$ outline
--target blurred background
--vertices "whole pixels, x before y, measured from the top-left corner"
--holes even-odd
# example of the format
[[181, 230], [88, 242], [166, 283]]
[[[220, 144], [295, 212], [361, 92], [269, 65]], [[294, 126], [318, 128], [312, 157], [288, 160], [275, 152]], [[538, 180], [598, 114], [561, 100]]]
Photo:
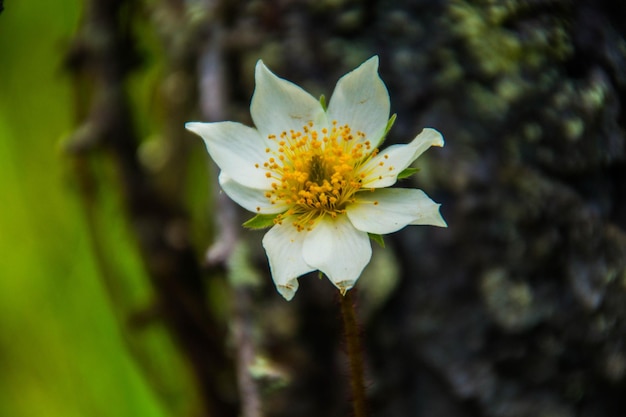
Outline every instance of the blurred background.
[[275, 292], [261, 245], [262, 232], [243, 232], [239, 225], [249, 217], [218, 192], [215, 169], [200, 139], [183, 130], [184, 121], [235, 120], [249, 125], [254, 63], [260, 58], [277, 74], [328, 98], [338, 77], [377, 54], [397, 120], [387, 142], [407, 143], [426, 126], [442, 131], [447, 146], [430, 150], [415, 163], [421, 171], [404, 184], [422, 189], [441, 205], [449, 228], [411, 227], [387, 237], [385, 250], [374, 245], [374, 258], [357, 285], [358, 309], [363, 326], [371, 415], [449, 417], [609, 417], [626, 415], [626, 156], [624, 99], [626, 90], [626, 7], [621, 2], [581, 0], [143, 0], [62, 0], [54, 2], [5, 2], [0, 25], [0, 416], [344, 416], [351, 412], [336, 291], [326, 279], [304, 276], [295, 299], [288, 303]]

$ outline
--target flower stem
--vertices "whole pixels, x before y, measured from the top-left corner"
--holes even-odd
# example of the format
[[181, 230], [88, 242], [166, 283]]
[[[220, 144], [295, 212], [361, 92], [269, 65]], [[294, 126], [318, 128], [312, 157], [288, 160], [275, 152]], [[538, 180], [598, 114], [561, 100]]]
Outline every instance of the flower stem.
[[354, 417], [366, 417], [366, 400], [364, 376], [364, 368], [363, 353], [360, 338], [359, 327], [357, 321], [354, 303], [352, 296], [353, 290], [340, 297], [341, 311], [343, 318], [346, 345], [350, 366], [350, 378], [351, 382]]

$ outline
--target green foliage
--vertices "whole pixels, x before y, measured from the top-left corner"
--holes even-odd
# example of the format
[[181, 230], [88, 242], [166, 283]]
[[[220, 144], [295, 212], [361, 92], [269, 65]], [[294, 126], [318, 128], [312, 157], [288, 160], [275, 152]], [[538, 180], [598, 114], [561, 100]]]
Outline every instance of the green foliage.
[[[153, 296], [127, 225], [120, 213], [121, 201], [115, 187], [98, 189], [98, 217], [88, 218], [78, 198], [77, 184], [73, 183], [72, 160], [61, 148], [62, 138], [74, 129], [74, 103], [69, 79], [62, 70], [64, 54], [78, 25], [82, 3], [76, 0], [63, 0], [59, 2], [12, 2], [0, 17], [0, 40], [2, 93], [0, 97], [0, 188], [4, 197], [0, 206], [0, 250], [4, 255], [0, 267], [0, 349], [3, 365], [0, 374], [0, 416], [81, 416], [156, 417], [171, 415], [189, 415], [195, 401], [185, 369], [169, 336], [161, 325], [151, 324], [136, 328], [127, 326], [130, 315], [152, 308]], [[115, 179], [109, 166], [101, 160], [95, 160], [92, 168]], [[102, 239], [95, 243], [91, 232], [98, 233]]]

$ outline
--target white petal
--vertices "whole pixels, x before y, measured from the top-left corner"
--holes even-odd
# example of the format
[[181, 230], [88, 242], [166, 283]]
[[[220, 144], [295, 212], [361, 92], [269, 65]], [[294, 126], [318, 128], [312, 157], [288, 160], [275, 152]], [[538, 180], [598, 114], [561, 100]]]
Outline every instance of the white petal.
[[342, 77], [338, 82], [333, 93], [328, 106], [328, 119], [337, 121], [339, 125], [349, 124], [353, 132], [360, 131], [366, 134], [366, 139], [370, 141], [375, 148], [381, 142], [389, 118], [390, 108], [389, 94], [385, 85], [378, 74], [378, 57], [374, 56], [352, 71]]
[[412, 164], [422, 153], [432, 146], [437, 146], [442, 147], [444, 143], [443, 137], [436, 129], [426, 128], [408, 144], [403, 144], [393, 145], [381, 151], [377, 156], [373, 158], [360, 169], [360, 172], [364, 173], [363, 187], [368, 188], [381, 188], [393, 185], [397, 180], [397, 175]]
[[304, 259], [306, 263], [326, 274], [331, 281], [342, 293], [350, 289], [355, 283], [370, 260], [372, 251], [367, 233], [355, 229], [346, 216], [339, 216], [335, 219], [325, 217], [318, 222], [313, 229], [307, 233], [303, 247]]
[[448, 227], [439, 212], [440, 205], [431, 200], [423, 191], [415, 189], [406, 189], [392, 188], [377, 190], [371, 193], [367, 192], [358, 193], [356, 203], [347, 207], [347, 215], [353, 225], [358, 229], [369, 233], [384, 234], [395, 232], [410, 224], [417, 225], [431, 225], [443, 227]]
[[273, 226], [265, 235], [263, 239], [263, 243], [269, 262], [272, 276], [278, 292], [288, 301], [292, 299], [299, 286], [297, 279], [300, 276], [314, 270], [314, 268], [310, 266], [304, 261], [303, 254], [303, 243], [307, 232], [298, 232], [296, 228], [292, 225], [287, 217], [283, 224]]
[[240, 184], [234, 180], [224, 172], [220, 172], [219, 181], [220, 185], [226, 194], [234, 201], [245, 209], [255, 213], [266, 214], [276, 214], [284, 212], [288, 209], [288, 205], [277, 203], [271, 204], [270, 199], [265, 196], [266, 191], [258, 189], [250, 188]]
[[302, 131], [303, 127], [310, 121], [314, 122], [320, 129], [327, 126], [326, 114], [319, 101], [295, 84], [276, 76], [259, 60], [256, 65], [255, 74], [256, 84], [250, 107], [251, 115], [256, 127], [264, 139], [271, 134], [278, 135], [283, 131], [288, 132], [293, 129], [295, 131]]
[[[268, 159], [265, 152], [266, 145], [256, 130], [242, 124], [231, 122], [203, 123], [197, 122], [189, 122], [184, 126], [189, 130], [201, 136], [211, 157], [220, 168], [230, 177], [240, 184], [248, 187], [260, 189], [271, 189], [271, 179], [266, 177], [266, 171], [263, 167], [263, 163]], [[255, 167], [258, 163], [259, 168]]]

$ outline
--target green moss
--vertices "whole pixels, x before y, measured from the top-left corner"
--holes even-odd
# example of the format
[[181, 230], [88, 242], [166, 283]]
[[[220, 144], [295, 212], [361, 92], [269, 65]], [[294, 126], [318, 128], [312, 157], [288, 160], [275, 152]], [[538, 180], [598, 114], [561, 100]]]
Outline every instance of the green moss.
[[499, 2], [483, 1], [475, 3], [462, 0], [452, 0], [448, 10], [451, 21], [451, 28], [467, 45], [469, 53], [472, 55], [481, 71], [488, 76], [495, 76], [499, 74], [519, 72], [524, 68], [540, 68], [547, 60], [562, 60], [571, 54], [573, 50], [568, 34], [564, 26], [565, 22], [555, 20], [550, 22], [525, 26], [522, 34], [506, 26], [507, 22], [514, 19], [515, 15], [524, 7], [526, 2], [516, 1]]
[[567, 118], [563, 119], [563, 128], [565, 136], [570, 140], [573, 141], [579, 140], [585, 130], [584, 122], [581, 118], [573, 117], [571, 118]]
[[534, 302], [534, 298], [531, 287], [525, 281], [515, 281], [508, 277], [506, 271], [500, 268], [496, 268], [488, 271], [482, 276], [481, 283], [481, 291], [486, 304], [494, 320], [501, 326], [506, 329], [514, 331], [523, 329], [535, 323], [539, 317], [539, 313]]

